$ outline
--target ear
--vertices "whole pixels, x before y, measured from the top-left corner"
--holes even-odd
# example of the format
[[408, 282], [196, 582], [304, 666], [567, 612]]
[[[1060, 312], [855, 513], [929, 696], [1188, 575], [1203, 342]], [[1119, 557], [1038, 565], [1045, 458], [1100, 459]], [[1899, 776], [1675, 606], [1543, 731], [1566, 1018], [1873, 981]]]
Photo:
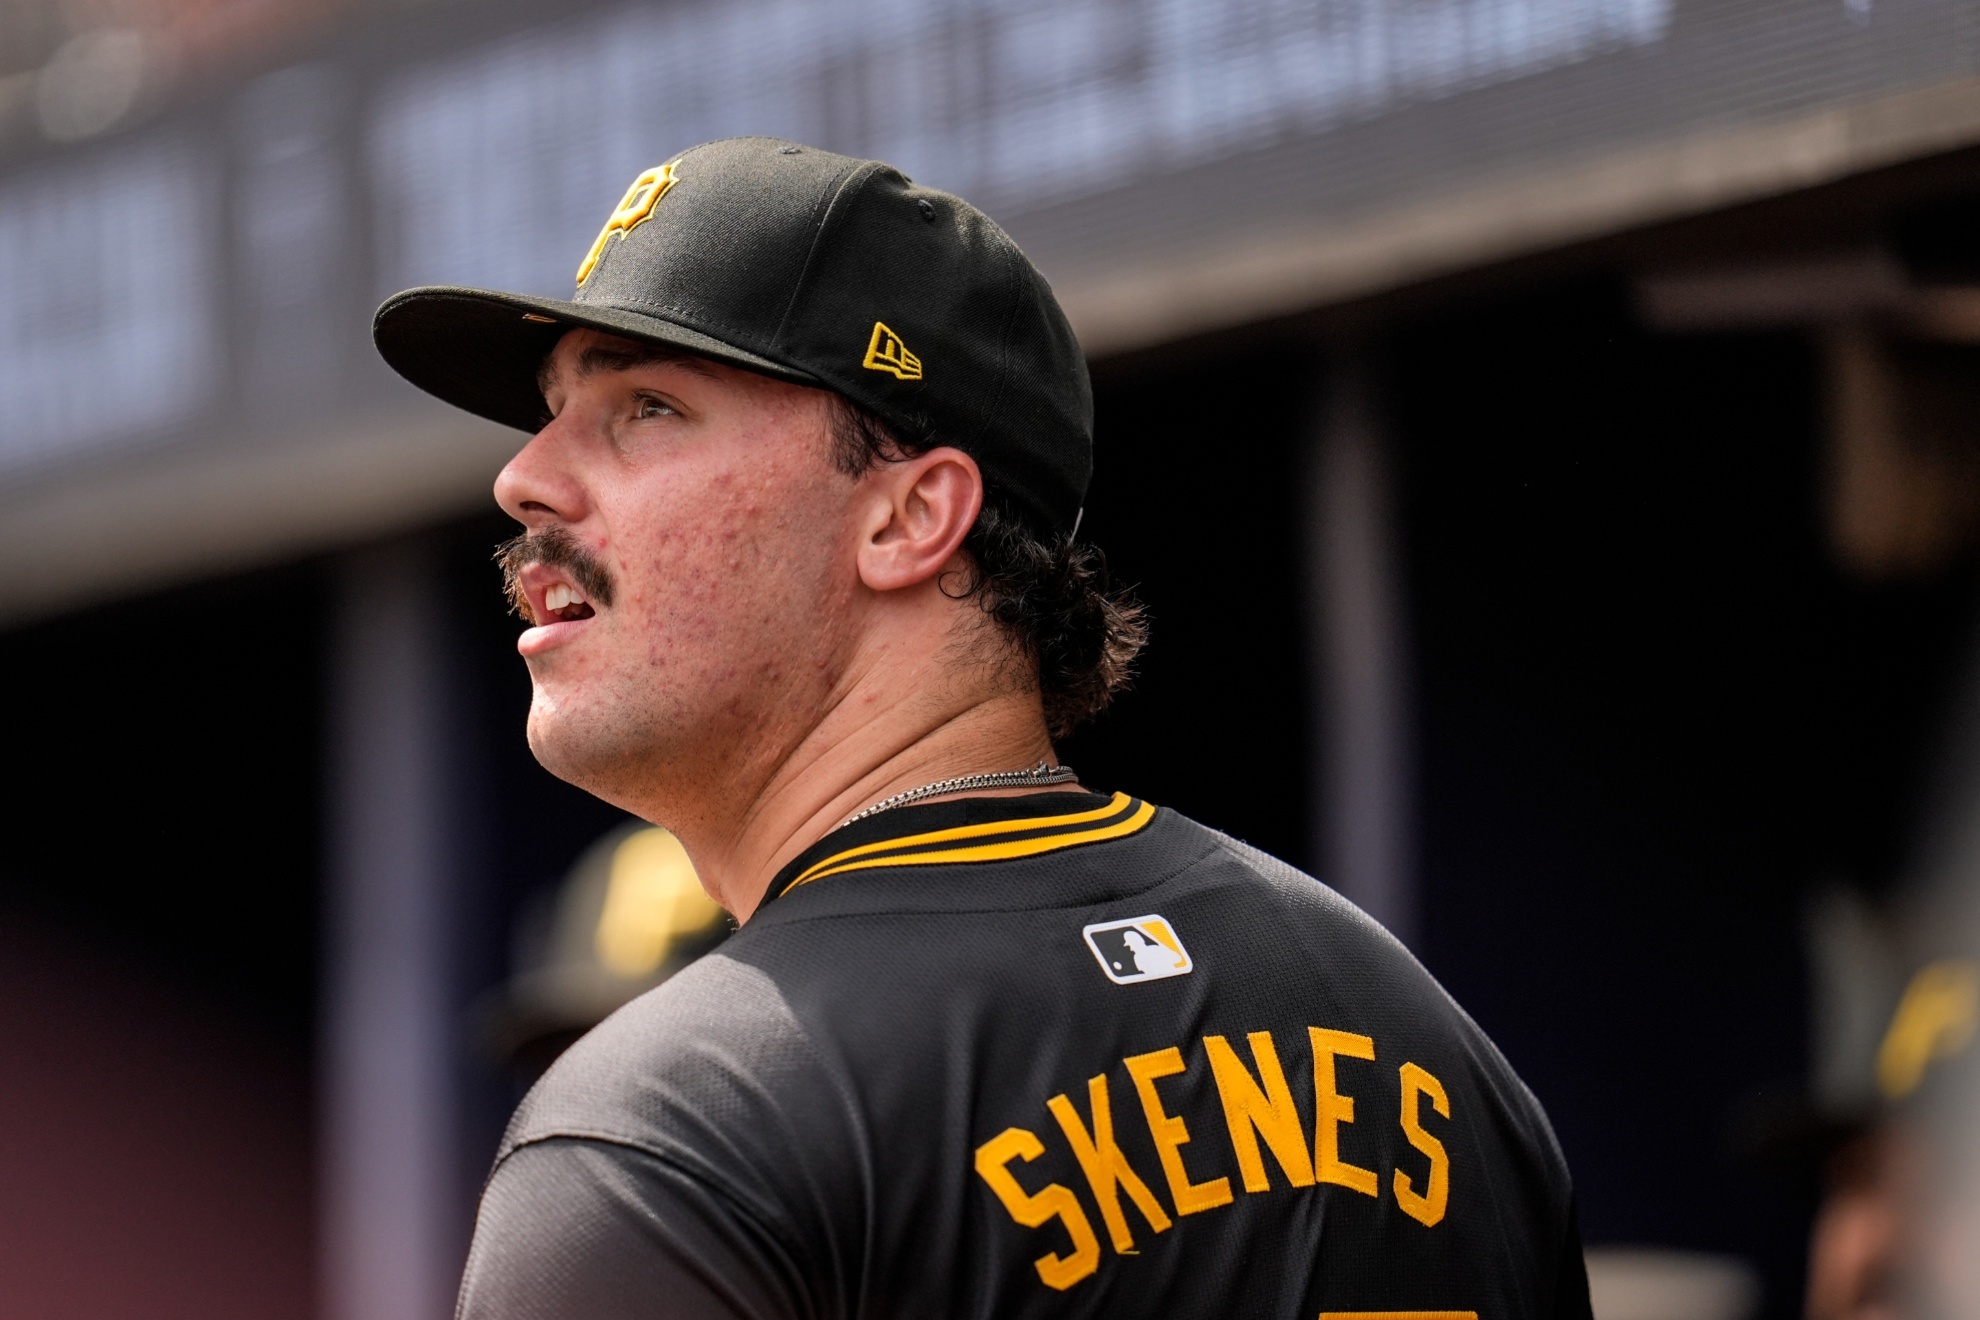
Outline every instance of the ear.
[[982, 475], [974, 460], [958, 449], [942, 446], [909, 460], [877, 464], [863, 480], [871, 484], [868, 514], [856, 557], [862, 583], [876, 591], [900, 590], [934, 578], [956, 558], [982, 507], [984, 490]]

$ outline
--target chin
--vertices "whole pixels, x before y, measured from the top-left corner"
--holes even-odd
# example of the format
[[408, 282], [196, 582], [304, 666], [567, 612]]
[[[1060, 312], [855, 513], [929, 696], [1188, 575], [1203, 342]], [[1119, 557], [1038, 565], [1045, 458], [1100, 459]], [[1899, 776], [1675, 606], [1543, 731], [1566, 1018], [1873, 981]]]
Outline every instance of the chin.
[[610, 720], [578, 718], [575, 712], [546, 705], [539, 692], [527, 722], [527, 742], [538, 763], [552, 775], [606, 801], [631, 810], [630, 791], [643, 758], [627, 738], [624, 724], [614, 727]]
[[680, 741], [675, 721], [668, 718], [670, 711], [646, 694], [647, 699], [571, 700], [568, 693], [547, 692], [540, 682], [536, 686], [527, 723], [527, 741], [537, 761], [552, 775], [635, 815], [650, 819], [665, 767], [680, 760]]

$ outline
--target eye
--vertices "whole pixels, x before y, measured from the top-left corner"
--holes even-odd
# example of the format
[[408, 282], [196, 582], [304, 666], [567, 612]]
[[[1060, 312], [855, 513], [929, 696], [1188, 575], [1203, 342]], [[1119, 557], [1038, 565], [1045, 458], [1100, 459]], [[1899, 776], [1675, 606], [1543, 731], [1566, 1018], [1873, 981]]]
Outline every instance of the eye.
[[675, 408], [656, 396], [642, 395], [636, 397], [635, 414], [636, 419], [644, 419], [678, 415]]

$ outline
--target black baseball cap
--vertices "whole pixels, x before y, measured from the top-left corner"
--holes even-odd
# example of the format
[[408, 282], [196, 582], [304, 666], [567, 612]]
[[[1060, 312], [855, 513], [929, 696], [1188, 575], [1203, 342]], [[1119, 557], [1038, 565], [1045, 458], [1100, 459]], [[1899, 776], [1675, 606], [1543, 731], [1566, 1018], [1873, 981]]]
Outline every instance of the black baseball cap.
[[470, 412], [533, 433], [549, 419], [536, 372], [563, 334], [579, 326], [670, 347], [780, 379], [835, 391], [876, 414], [901, 434], [956, 445], [979, 462], [990, 494], [1012, 504], [1037, 531], [1063, 535], [1075, 529], [1092, 469], [1092, 401], [1087, 369], [1076, 339], [1044, 278], [999, 226], [960, 197], [914, 184], [893, 167], [774, 139], [750, 136], [706, 143], [638, 176], [578, 268], [576, 293], [568, 300], [458, 287], [419, 287], [389, 297], [374, 316], [374, 340], [385, 361], [415, 385]]

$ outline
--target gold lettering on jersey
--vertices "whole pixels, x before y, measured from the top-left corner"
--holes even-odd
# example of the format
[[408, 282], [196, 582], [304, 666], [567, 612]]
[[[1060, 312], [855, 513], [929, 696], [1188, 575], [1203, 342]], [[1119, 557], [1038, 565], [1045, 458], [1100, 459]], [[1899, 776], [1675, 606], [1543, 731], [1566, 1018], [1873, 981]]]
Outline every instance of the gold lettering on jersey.
[[1443, 1219], [1447, 1208], [1449, 1188], [1449, 1160], [1444, 1144], [1422, 1127], [1420, 1101], [1426, 1095], [1438, 1114], [1448, 1120], [1450, 1114], [1449, 1101], [1444, 1087], [1436, 1077], [1412, 1062], [1401, 1065], [1401, 1125], [1408, 1143], [1431, 1161], [1426, 1190], [1420, 1194], [1415, 1191], [1411, 1177], [1399, 1168], [1393, 1171], [1393, 1191], [1400, 1209], [1427, 1227], [1433, 1227]]
[[976, 1150], [974, 1167], [1017, 1223], [1028, 1228], [1040, 1228], [1057, 1217], [1072, 1239], [1073, 1251], [1069, 1257], [1050, 1252], [1033, 1262], [1039, 1277], [1048, 1286], [1062, 1291], [1097, 1271], [1101, 1251], [1093, 1228], [1073, 1191], [1055, 1182], [1034, 1194], [1025, 1192], [1007, 1166], [1016, 1158], [1030, 1163], [1045, 1151], [1042, 1143], [1032, 1131], [1011, 1127]]
[[1135, 1244], [1118, 1196], [1124, 1189], [1155, 1232], [1167, 1231], [1172, 1221], [1144, 1182], [1129, 1164], [1115, 1140], [1107, 1078], [1104, 1073], [1088, 1080], [1092, 1125], [1091, 1133], [1066, 1095], [1053, 1096], [1046, 1104], [1063, 1131], [1086, 1178], [1117, 1253], [1133, 1254]]
[[1182, 1159], [1181, 1147], [1191, 1141], [1185, 1119], [1167, 1114], [1154, 1084], [1158, 1079], [1183, 1074], [1187, 1069], [1179, 1048], [1174, 1047], [1125, 1059], [1123, 1063], [1134, 1082], [1179, 1216], [1197, 1213], [1230, 1204], [1233, 1198], [1228, 1177], [1218, 1177], [1202, 1183], [1192, 1183]]
[[[1332, 1184], [1378, 1200], [1383, 1194], [1377, 1173], [1343, 1158], [1341, 1128], [1356, 1122], [1356, 1096], [1344, 1093], [1338, 1060], [1374, 1062], [1379, 1054], [1372, 1036], [1309, 1026], [1314, 1100], [1312, 1140], [1281, 1061], [1280, 1047], [1269, 1031], [1249, 1032], [1250, 1066], [1224, 1034], [1202, 1037], [1240, 1182], [1247, 1196], [1273, 1191], [1260, 1138], [1291, 1188], [1315, 1191]], [[1087, 1082], [1090, 1122], [1064, 1093], [1046, 1100], [1117, 1255], [1138, 1255], [1122, 1199], [1124, 1192], [1154, 1233], [1166, 1232], [1175, 1221], [1129, 1160], [1118, 1140], [1106, 1072]], [[1046, 1152], [1045, 1142], [1027, 1129], [1010, 1127], [976, 1150], [975, 1170], [1017, 1225], [1040, 1230], [1057, 1218], [1071, 1242], [1071, 1255], [1050, 1252], [1033, 1260], [1041, 1281], [1060, 1291], [1098, 1272], [1101, 1253], [1087, 1202], [1075, 1189], [1052, 1182], [1036, 1193], [1026, 1192], [1009, 1167], [1016, 1161], [1030, 1162]], [[1400, 1140], [1384, 1151], [1384, 1164], [1400, 1153], [1388, 1186], [1400, 1210], [1428, 1229], [1443, 1223], [1450, 1209], [1450, 1160], [1445, 1141], [1424, 1125], [1428, 1109], [1448, 1123], [1454, 1112], [1445, 1083], [1417, 1063], [1404, 1062], [1398, 1072]], [[1178, 1219], [1235, 1204], [1231, 1178], [1219, 1173], [1197, 1183], [1183, 1160], [1192, 1135], [1183, 1114], [1171, 1112], [1156, 1083], [1185, 1074], [1190, 1064], [1180, 1046], [1125, 1057], [1121, 1062], [1132, 1083]], [[1339, 1320], [1477, 1320], [1470, 1312], [1326, 1312]], [[1189, 1159], [1200, 1169], [1213, 1153], [1199, 1145]], [[1373, 1101], [1372, 1082], [1365, 1079], [1352, 1090]], [[1355, 1142], [1380, 1140], [1374, 1131]]]
[[604, 253], [607, 243], [615, 234], [622, 238], [650, 217], [656, 204], [677, 181], [676, 164], [672, 162], [645, 172], [636, 178], [599, 233], [577, 272], [576, 281], [581, 288]]
[[1315, 1177], [1318, 1182], [1341, 1185], [1371, 1197], [1379, 1196], [1379, 1183], [1375, 1171], [1345, 1162], [1339, 1153], [1340, 1127], [1354, 1122], [1355, 1106], [1353, 1098], [1339, 1093], [1335, 1063], [1337, 1056], [1370, 1061], [1376, 1058], [1373, 1040], [1368, 1036], [1310, 1026], [1309, 1031], [1314, 1055], [1315, 1115]]
[[1247, 1037], [1259, 1071], [1256, 1081], [1224, 1037], [1214, 1035], [1203, 1038], [1246, 1192], [1267, 1192], [1271, 1186], [1257, 1145], [1261, 1134], [1292, 1187], [1312, 1187], [1315, 1168], [1305, 1140], [1302, 1124], [1269, 1032], [1251, 1032]]

